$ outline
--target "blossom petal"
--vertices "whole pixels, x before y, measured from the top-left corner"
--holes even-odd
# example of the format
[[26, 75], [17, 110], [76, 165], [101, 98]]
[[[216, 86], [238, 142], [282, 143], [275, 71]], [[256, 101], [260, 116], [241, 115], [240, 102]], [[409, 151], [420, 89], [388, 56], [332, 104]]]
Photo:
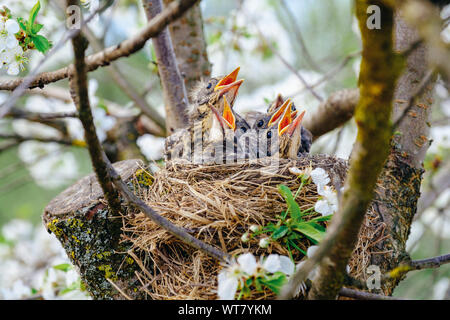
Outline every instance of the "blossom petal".
[[279, 255], [275, 254], [270, 254], [264, 261], [263, 265], [262, 267], [267, 271], [271, 273], [276, 273], [274, 272], [280, 271], [281, 266], [280, 264]]
[[19, 71], [19, 66], [17, 62], [13, 62], [9, 64], [7, 72], [10, 75], [18, 75], [20, 70]]
[[228, 272], [224, 271], [223, 271], [219, 273], [218, 280], [218, 296], [220, 300], [234, 300], [238, 286], [238, 279], [234, 277], [230, 277], [228, 276]]
[[255, 272], [257, 268], [257, 264], [256, 259], [251, 253], [247, 253], [239, 256], [237, 260], [239, 264], [241, 267], [242, 271], [249, 275], [253, 275]]
[[314, 207], [315, 211], [321, 214], [323, 215], [321, 216], [326, 216], [332, 214], [333, 214], [333, 212], [332, 208], [327, 201], [322, 199], [317, 201]]
[[19, 25], [15, 20], [11, 19], [10, 19], [5, 22], [5, 28], [9, 34], [14, 34], [20, 31], [20, 29]]
[[288, 275], [292, 275], [294, 272], [295, 266], [291, 259], [289, 257], [285, 256], [279, 256], [280, 270], [278, 270]]

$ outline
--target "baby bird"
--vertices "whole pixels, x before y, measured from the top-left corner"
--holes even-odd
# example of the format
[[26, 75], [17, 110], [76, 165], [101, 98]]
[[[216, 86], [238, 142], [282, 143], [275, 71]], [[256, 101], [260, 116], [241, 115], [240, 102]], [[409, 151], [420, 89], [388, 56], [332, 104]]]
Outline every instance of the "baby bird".
[[212, 78], [207, 81], [200, 81], [192, 91], [191, 94], [191, 99], [193, 103], [188, 113], [191, 123], [202, 119], [207, 114], [211, 114], [211, 110], [208, 106], [208, 103], [214, 104], [221, 113], [223, 111], [218, 103], [223, 98], [221, 97], [226, 96], [231, 106], [233, 106], [235, 100], [240, 86], [244, 80], [236, 80], [240, 67], [239, 67], [224, 77]]
[[236, 80], [240, 68], [238, 67], [231, 73], [221, 78], [211, 78], [208, 82], [201, 81], [192, 92], [191, 96], [194, 103], [189, 111], [189, 117], [190, 125], [186, 128], [180, 129], [165, 139], [165, 160], [169, 160], [180, 157], [186, 152], [190, 154], [194, 147], [201, 148], [204, 142], [215, 139], [210, 136], [211, 132], [215, 134], [213, 127], [218, 128], [216, 123], [217, 117], [213, 116], [213, 109], [223, 112], [223, 98], [227, 97], [232, 106], [236, 98], [240, 86], [244, 80]]
[[226, 161], [231, 161], [235, 162], [243, 152], [240, 142], [240, 137], [251, 129], [250, 127], [243, 117], [231, 108], [226, 97], [223, 98], [222, 115], [216, 108], [212, 108], [212, 112], [214, 116], [213, 127], [212, 125], [210, 137], [205, 147], [204, 158], [204, 163], [223, 163]]
[[[301, 122], [306, 111], [304, 111], [296, 117], [293, 121], [286, 120], [282, 126], [283, 118], [280, 122], [280, 125], [278, 129], [279, 137], [279, 156], [282, 158], [296, 159], [302, 155], [302, 150], [301, 152], [302, 144], [302, 129]], [[285, 125], [287, 122], [291, 122], [289, 124]]]

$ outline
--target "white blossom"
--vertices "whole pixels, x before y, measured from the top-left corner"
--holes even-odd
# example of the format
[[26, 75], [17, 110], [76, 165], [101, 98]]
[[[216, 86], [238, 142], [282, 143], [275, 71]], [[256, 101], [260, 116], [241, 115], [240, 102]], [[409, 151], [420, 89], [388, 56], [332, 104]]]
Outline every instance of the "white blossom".
[[239, 256], [237, 260], [240, 266], [242, 271], [248, 275], [253, 275], [257, 269], [258, 265], [254, 256], [250, 253], [246, 253]]
[[323, 189], [323, 187], [327, 185], [330, 181], [330, 179], [327, 172], [324, 169], [320, 168], [315, 168], [317, 169], [312, 170], [310, 174], [313, 181], [316, 185], [318, 189], [319, 194], [320, 193], [319, 190]]
[[239, 283], [238, 278], [234, 276], [227, 271], [223, 270], [219, 273], [218, 278], [218, 296], [220, 300], [234, 300]]
[[318, 192], [321, 196], [321, 200], [320, 198], [316, 203], [314, 208], [316, 212], [320, 213], [323, 217], [324, 216], [330, 215], [336, 212], [338, 208], [338, 201], [337, 194], [332, 188], [328, 186], [324, 186], [322, 189], [318, 190]]
[[270, 254], [264, 261], [262, 265], [262, 268], [270, 273], [281, 272], [285, 273], [286, 275], [290, 275], [294, 273], [295, 266], [289, 257], [277, 255], [278, 254]]
[[3, 235], [6, 240], [13, 241], [18, 241], [20, 240], [27, 239], [30, 237], [33, 230], [33, 227], [31, 223], [27, 221], [18, 219], [15, 219], [10, 221], [10, 222], [3, 226], [2, 231]]
[[[45, 299], [90, 299], [90, 296], [85, 292], [80, 290], [78, 286], [80, 279], [78, 273], [70, 265], [67, 255], [55, 236], [48, 234], [44, 227], [40, 224], [36, 229], [27, 221], [20, 220], [16, 219], [11, 221], [3, 226], [1, 230], [2, 235], [8, 242], [0, 244], [0, 299], [20, 299], [29, 297], [33, 294], [32, 288]], [[60, 270], [56, 270], [54, 266], [68, 263], [70, 269], [66, 272]], [[75, 288], [64, 294], [59, 293], [66, 288]]]
[[241, 241], [244, 242], [244, 243], [249, 241], [249, 235], [247, 231], [246, 233], [244, 233], [241, 237]]
[[249, 231], [256, 232], [260, 230], [260, 226], [259, 226], [255, 224], [254, 224], [252, 225], [251, 225], [249, 229], [251, 230]]
[[298, 176], [302, 176], [304, 180], [305, 179], [308, 179], [311, 175], [311, 173], [313, 170], [311, 166], [310, 166], [303, 169], [299, 169], [298, 167], [290, 167], [289, 169], [290, 173], [291, 173]]

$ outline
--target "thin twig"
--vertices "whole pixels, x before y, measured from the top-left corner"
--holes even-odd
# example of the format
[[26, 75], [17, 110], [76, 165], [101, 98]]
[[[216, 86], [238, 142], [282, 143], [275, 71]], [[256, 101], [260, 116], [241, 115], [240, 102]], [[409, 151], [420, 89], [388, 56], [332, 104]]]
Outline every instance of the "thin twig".
[[255, 26], [261, 38], [267, 45], [270, 49], [280, 60], [302, 83], [307, 90], [311, 92], [311, 93], [319, 102], [323, 102], [323, 98], [315, 92], [315, 90], [310, 86], [299, 72], [281, 55], [265, 37], [261, 31], [256, 23], [255, 22]]
[[339, 294], [340, 296], [352, 298], [359, 300], [402, 300], [400, 299], [389, 296], [386, 296], [378, 294], [371, 293], [343, 287], [343, 288], [340, 289]]
[[[47, 55], [42, 58], [36, 66], [25, 78], [21, 79], [17, 85], [13, 88], [8, 90], [13, 90], [11, 96], [4, 102], [0, 106], [0, 119], [14, 106], [17, 101], [25, 92], [32, 84], [38, 76], [37, 73], [40, 68], [44, 65], [46, 61], [64, 46], [66, 42], [78, 35], [80, 31], [79, 29], [70, 29], [65, 32], [62, 38], [57, 45], [53, 47]], [[96, 15], [110, 5], [110, 1], [106, 1], [104, 6], [100, 7], [94, 12], [85, 20], [81, 23], [84, 25], [90, 22]]]
[[4, 146], [0, 146], [0, 152], [4, 151], [9, 148], [22, 142], [27, 141], [35, 141], [47, 143], [51, 143], [51, 142], [60, 144], [70, 146], [84, 147], [85, 146], [83, 142], [79, 140], [62, 139], [32, 136], [23, 136], [15, 134], [0, 134], [0, 139], [10, 139], [14, 141], [13, 144]]
[[302, 33], [298, 24], [290, 9], [288, 7], [285, 1], [286, 0], [281, 0], [280, 4], [285, 12], [295, 32], [297, 39], [300, 44], [303, 55], [306, 61], [312, 68], [321, 72], [322, 70], [314, 60], [310, 54], [309, 51], [306, 46], [305, 42], [303, 38]]
[[13, 107], [4, 117], [9, 117], [17, 119], [25, 119], [31, 121], [39, 122], [57, 119], [64, 118], [77, 118], [78, 116], [77, 112], [32, 112], [19, 109]]
[[[128, 56], [142, 49], [147, 41], [151, 38], [155, 36], [169, 24], [178, 18], [182, 15], [199, 0], [180, 0], [169, 5], [157, 16], [150, 21], [148, 25], [135, 36], [95, 54], [90, 55], [85, 58], [88, 73], [100, 67], [106, 66], [111, 62], [123, 57]], [[71, 69], [74, 65], [70, 65], [54, 71], [41, 73], [33, 76], [30, 83], [28, 78], [18, 78], [13, 80], [0, 82], [0, 90], [14, 90], [20, 86], [27, 88], [43, 87], [44, 85], [68, 78]]]
[[[75, 62], [71, 74], [69, 82], [71, 87], [71, 94], [78, 111], [80, 120], [83, 126], [85, 133], [85, 138], [94, 170], [105, 197], [114, 215], [118, 217], [122, 209], [118, 193], [113, 184], [111, 178], [108, 173], [105, 163], [103, 161], [103, 151], [99, 140], [97, 136], [90, 104], [88, 89], [87, 68], [85, 58], [85, 52], [87, 48], [87, 41], [80, 32], [72, 40]], [[67, 6], [74, 5], [78, 2], [75, 0], [67, 0]]]

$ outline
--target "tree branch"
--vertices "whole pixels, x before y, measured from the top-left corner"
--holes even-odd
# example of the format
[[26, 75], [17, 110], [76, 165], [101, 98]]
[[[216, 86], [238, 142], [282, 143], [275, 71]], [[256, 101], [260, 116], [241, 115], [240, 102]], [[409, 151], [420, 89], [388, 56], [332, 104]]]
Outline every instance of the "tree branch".
[[[128, 56], [142, 49], [147, 40], [159, 34], [166, 26], [180, 17], [186, 11], [199, 0], [181, 0], [171, 4], [150, 22], [143, 30], [133, 37], [95, 54], [85, 57], [86, 69], [87, 73], [93, 71], [100, 67], [108, 65], [112, 62], [120, 58]], [[54, 71], [40, 73], [34, 77], [34, 80], [26, 88], [44, 87], [47, 84], [67, 78], [73, 65], [68, 66]], [[14, 90], [24, 82], [25, 78], [17, 78], [17, 79], [2, 81], [0, 83], [0, 90]]]
[[359, 300], [401, 300], [399, 299], [388, 296], [361, 291], [343, 287], [339, 291], [339, 295], [345, 297], [351, 298]]
[[86, 146], [84, 142], [80, 140], [61, 139], [55, 138], [51, 138], [32, 136], [24, 136], [13, 134], [0, 134], [0, 139], [14, 140], [9, 143], [7, 143], [0, 147], [0, 152], [4, 151], [21, 143], [25, 141], [35, 141], [47, 143], [56, 143], [69, 146], [82, 147]]
[[[308, 298], [313, 299], [335, 299], [343, 284], [346, 272], [345, 268], [356, 243], [360, 227], [365, 215], [366, 210], [372, 198], [378, 174], [381, 170], [389, 151], [390, 126], [389, 121], [397, 73], [396, 57], [393, 51], [392, 31], [393, 27], [393, 11], [379, 1], [356, 1], [356, 9], [361, 31], [363, 47], [361, 69], [359, 82], [360, 90], [360, 98], [356, 108], [355, 117], [358, 128], [358, 135], [340, 206], [338, 211], [334, 216], [326, 236], [313, 256], [309, 260], [321, 261], [317, 275], [314, 280]], [[384, 27], [380, 30], [366, 28], [367, 7], [372, 4], [377, 4], [381, 9], [381, 22]], [[299, 278], [296, 274], [284, 292], [284, 298], [290, 298], [298, 284]], [[301, 268], [297, 273], [304, 273]]]
[[416, 29], [427, 46], [429, 56], [428, 63], [433, 67], [438, 69], [443, 77], [447, 81], [447, 87], [450, 80], [450, 52], [446, 43], [441, 39], [442, 23], [439, 8], [433, 5], [429, 1], [417, 0], [397, 1], [397, 5], [402, 11], [406, 22]]
[[314, 113], [306, 115], [303, 124], [313, 135], [315, 139], [329, 132], [342, 125], [353, 117], [354, 111], [359, 99], [359, 89], [344, 89], [331, 94], [328, 99], [320, 104]]
[[[85, 59], [85, 51], [87, 47], [87, 41], [80, 32], [72, 39], [75, 61], [69, 81], [71, 88], [72, 97], [79, 113], [79, 118], [82, 123], [85, 133], [85, 138], [94, 170], [105, 197], [114, 215], [118, 217], [122, 209], [117, 190], [115, 189], [107, 170], [106, 165], [103, 161], [103, 151], [97, 136], [90, 104], [88, 90], [87, 67]], [[67, 0], [67, 6], [78, 4], [76, 0]]]
[[9, 117], [17, 119], [25, 119], [30, 121], [41, 122], [57, 119], [64, 118], [77, 118], [78, 114], [75, 112], [32, 112], [23, 110], [16, 108], [12, 108], [4, 117]]
[[[184, 81], [181, 76], [175, 55], [175, 53], [168, 28], [164, 28], [156, 37], [152, 39], [154, 49], [158, 66], [158, 70], [162, 85], [166, 114], [166, 126], [168, 135], [172, 134], [177, 129], [185, 127], [188, 122], [187, 113], [188, 99]], [[143, 3], [147, 17], [150, 23], [162, 12], [163, 5], [161, 0], [144, 0]]]
[[[196, 4], [192, 8], [188, 10], [184, 16], [170, 24], [169, 28], [172, 42], [177, 60], [179, 70], [185, 83], [188, 94], [198, 82], [203, 78], [209, 78], [211, 75], [211, 64], [208, 59], [207, 48], [204, 34], [202, 14], [200, 4]], [[164, 0], [165, 6], [176, 0]], [[187, 98], [190, 98], [189, 93]]]

